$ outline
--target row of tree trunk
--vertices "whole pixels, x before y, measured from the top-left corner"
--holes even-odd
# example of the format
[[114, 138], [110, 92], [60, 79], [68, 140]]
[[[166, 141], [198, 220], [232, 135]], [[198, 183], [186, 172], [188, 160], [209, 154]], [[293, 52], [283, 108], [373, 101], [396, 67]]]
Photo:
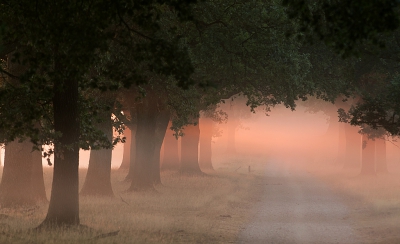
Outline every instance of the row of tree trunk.
[[[335, 111], [329, 115], [331, 118], [327, 133], [327, 138], [332, 138], [333, 134], [338, 137], [338, 149], [336, 157], [338, 163], [343, 165], [343, 169], [361, 169], [360, 174], [363, 175], [375, 175], [378, 173], [388, 173], [386, 155], [386, 142], [384, 138], [369, 139], [366, 134], [361, 135], [359, 132], [360, 128], [346, 123], [339, 123], [337, 117], [337, 112]], [[345, 107], [345, 109], [349, 109], [349, 107], [343, 103], [337, 102], [338, 107]]]

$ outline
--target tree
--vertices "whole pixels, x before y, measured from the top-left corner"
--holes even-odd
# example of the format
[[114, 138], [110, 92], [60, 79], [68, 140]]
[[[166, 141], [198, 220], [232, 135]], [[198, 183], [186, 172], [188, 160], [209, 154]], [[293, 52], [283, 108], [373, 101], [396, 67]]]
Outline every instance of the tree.
[[43, 177], [42, 161], [41, 152], [36, 150], [32, 151], [33, 144], [27, 140], [21, 141], [16, 140], [7, 144], [5, 150], [4, 165], [2, 178], [0, 186], [0, 203], [1, 207], [11, 207], [25, 205], [31, 205], [35, 204], [39, 201], [47, 201]]
[[284, 0], [283, 5], [287, 7], [286, 11], [289, 17], [298, 21], [300, 33], [297, 33], [301, 39], [305, 36], [308, 41], [319, 39], [323, 41], [329, 46], [333, 47], [335, 51], [345, 56], [353, 54], [358, 54], [364, 43], [371, 43], [381, 46], [385, 46], [381, 39], [381, 35], [398, 29], [400, 21], [398, 13], [399, 2], [395, 0], [377, 0], [355, 1], [350, 2], [345, 0], [331, 1], [326, 0], [320, 1]]
[[[123, 157], [119, 170], [123, 171], [127, 171], [129, 170], [131, 155], [131, 148], [132, 138], [134, 138], [135, 137], [131, 135], [135, 132], [133, 132], [128, 128], [130, 127], [126, 127], [124, 131], [125, 142], [123, 146]], [[134, 155], [131, 156], [134, 157]]]
[[199, 164], [198, 157], [199, 153], [198, 152], [198, 147], [200, 138], [199, 118], [194, 119], [193, 125], [188, 125], [184, 127], [184, 134], [181, 140], [181, 164], [180, 171], [181, 173], [193, 175], [198, 174], [202, 174]]
[[157, 98], [157, 94], [155, 90], [146, 89], [146, 95], [139, 100], [136, 104], [137, 132], [136, 133], [136, 157], [133, 170], [133, 174], [131, 179], [131, 185], [129, 190], [134, 191], [139, 191], [153, 189], [154, 183], [160, 183], [159, 175], [160, 169], [160, 152], [163, 139], [165, 136], [165, 132], [170, 118], [168, 110], [164, 107], [160, 97]]
[[[153, 11], [158, 3], [149, 0], [138, 4], [128, 1], [100, 1], [67, 2], [63, 1], [45, 2], [34, 2], [28, 1], [10, 2], [6, 1], [0, 2], [2, 9], [0, 13], [3, 26], [1, 37], [1, 44], [11, 44], [15, 52], [8, 58], [28, 66], [28, 70], [19, 76], [2, 69], [1, 73], [20, 80], [18, 86], [7, 84], [1, 87], [1, 129], [5, 129], [5, 137], [11, 140], [27, 134], [36, 145], [41, 141], [45, 143], [55, 143], [54, 175], [50, 203], [47, 215], [41, 226], [50, 226], [79, 225], [78, 172], [80, 142], [89, 142], [81, 133], [80, 124], [80, 117], [85, 99], [80, 100], [80, 90], [92, 87], [105, 88], [94, 74], [89, 74], [94, 64], [105, 54], [116, 31], [120, 32], [119, 38], [125, 37], [125, 44], [136, 50], [142, 50], [137, 55], [147, 54], [136, 59], [140, 62], [146, 62], [152, 70], [177, 76], [181, 85], [185, 85], [191, 72], [190, 61], [181, 64], [165, 62], [179, 57], [184, 61], [186, 52], [178, 49], [171, 43], [152, 35], [160, 27], [155, 21], [159, 12]], [[190, 16], [189, 7], [190, 1], [165, 1], [163, 6], [175, 9], [181, 20]], [[141, 71], [135, 70], [129, 80], [124, 79], [124, 85], [129, 86], [133, 81], [140, 82]], [[48, 126], [40, 130], [31, 125], [44, 120], [49, 121]], [[132, 37], [143, 38], [141, 42], [134, 42]], [[8, 106], [11, 101], [17, 101], [12, 107]], [[115, 80], [115, 76], [108, 76]], [[11, 107], [17, 109], [12, 112]]]
[[163, 141], [164, 147], [164, 154], [163, 161], [161, 165], [161, 170], [178, 170], [180, 166], [180, 161], [178, 153], [178, 139], [175, 135], [174, 131], [170, 129], [172, 126], [172, 121], [170, 121]]
[[206, 117], [207, 115], [202, 114], [204, 115], [200, 117], [199, 122], [200, 136], [199, 143], [200, 147], [199, 158], [199, 165], [202, 170], [214, 170], [212, 163], [212, 142], [214, 123], [215, 123], [212, 118]]
[[[111, 170], [112, 148], [104, 148], [98, 149], [93, 147], [90, 152], [90, 156], [87, 174], [82, 188], [80, 194], [83, 195], [110, 196], [114, 196], [113, 191], [111, 185]], [[111, 143], [113, 134], [113, 128], [111, 118], [111, 113], [108, 111], [102, 111], [102, 115], [103, 119], [98, 125], [100, 129], [106, 136]]]

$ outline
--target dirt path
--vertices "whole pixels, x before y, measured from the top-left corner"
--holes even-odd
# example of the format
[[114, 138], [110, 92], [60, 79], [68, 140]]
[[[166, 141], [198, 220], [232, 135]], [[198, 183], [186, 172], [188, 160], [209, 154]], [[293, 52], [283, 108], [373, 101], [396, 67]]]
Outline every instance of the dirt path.
[[239, 243], [348, 243], [362, 243], [362, 241], [354, 229], [352, 221], [349, 218], [350, 211], [339, 196], [334, 194], [325, 184], [319, 181], [310, 174], [305, 171], [296, 169], [288, 164], [275, 160], [268, 163], [266, 170], [265, 190], [261, 202], [257, 204], [255, 211], [255, 216], [251, 222], [244, 228], [239, 237]]

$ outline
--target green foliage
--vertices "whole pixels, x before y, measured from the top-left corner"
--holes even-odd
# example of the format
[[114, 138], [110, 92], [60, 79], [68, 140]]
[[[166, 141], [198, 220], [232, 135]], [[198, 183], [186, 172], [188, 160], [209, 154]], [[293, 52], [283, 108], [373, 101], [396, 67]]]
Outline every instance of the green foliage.
[[283, 0], [283, 5], [287, 7], [288, 16], [293, 19], [297, 19], [300, 25], [298, 37], [312, 42], [318, 39], [322, 40], [329, 46], [333, 47], [335, 51], [344, 56], [360, 53], [360, 44], [369, 43], [382, 47], [384, 44], [381, 39], [381, 35], [396, 30], [399, 26], [399, 16], [398, 12], [399, 2], [396, 0], [371, 0], [355, 1], [337, 0], [333, 1], [329, 0], [318, 1], [312, 0]]
[[[81, 127], [80, 145], [84, 148], [91, 146], [110, 147], [110, 142], [106, 143], [104, 137], [96, 128], [97, 114], [104, 110], [111, 111], [114, 105], [92, 96], [105, 97], [96, 91], [87, 91], [91, 88], [97, 88], [101, 90], [116, 89], [122, 86], [128, 87], [132, 84], [147, 83], [146, 70], [175, 77], [180, 86], [187, 86], [190, 82], [189, 76], [192, 72], [191, 64], [186, 50], [182, 49], [174, 42], [162, 38], [156, 34], [162, 28], [158, 21], [164, 9], [176, 12], [178, 22], [191, 19], [190, 5], [195, 1], [190, 0], [182, 1], [145, 1], [139, 2], [126, 0], [112, 1], [101, 0], [89, 1], [0, 1], [1, 47], [7, 46], [7, 52], [1, 53], [8, 56], [7, 63], [0, 71], [4, 77], [0, 90], [0, 128], [3, 140], [9, 141], [18, 138], [29, 138], [36, 144], [51, 144], [63, 134], [54, 130], [53, 111], [52, 103], [56, 92], [55, 85], [61, 84], [60, 90], [65, 90], [72, 85], [71, 81], [79, 81], [80, 95], [79, 103], [80, 111], [76, 119], [80, 121]], [[122, 54], [132, 56], [130, 65], [131, 73], [127, 76], [127, 72], [119, 72], [126, 69]], [[116, 43], [120, 52], [116, 52]], [[120, 130], [120, 124], [116, 128]]]
[[400, 93], [400, 78], [397, 74], [392, 81], [387, 84], [381, 92], [373, 95], [364, 96], [363, 101], [349, 111], [340, 111], [340, 119], [345, 122], [349, 122], [353, 125], [363, 125], [365, 124], [370, 126], [374, 129], [382, 128], [394, 136], [400, 135], [400, 99], [399, 101]]

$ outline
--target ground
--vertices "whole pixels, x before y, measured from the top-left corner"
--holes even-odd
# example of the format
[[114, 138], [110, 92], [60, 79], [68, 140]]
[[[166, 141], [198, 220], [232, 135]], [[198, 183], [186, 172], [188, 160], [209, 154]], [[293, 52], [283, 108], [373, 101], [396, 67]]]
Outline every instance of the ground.
[[[156, 186], [156, 192], [146, 193], [126, 193], [129, 184], [123, 182], [124, 174], [113, 170], [112, 179], [115, 197], [111, 198], [81, 197], [81, 223], [88, 227], [54, 232], [31, 232], [31, 228], [36, 227], [45, 216], [48, 204], [44, 203], [37, 206], [29, 206], [11, 209], [0, 209], [0, 243], [240, 243], [247, 228], [257, 222], [259, 206], [267, 199], [279, 199], [274, 203], [285, 213], [285, 203], [290, 208], [290, 202], [276, 198], [282, 183], [272, 176], [271, 163], [273, 159], [267, 156], [254, 157], [240, 155], [228, 158], [215, 158], [216, 172], [208, 172], [208, 176], [196, 177], [182, 176], [173, 172], [162, 173], [163, 186]], [[398, 228], [400, 221], [400, 178], [397, 169], [391, 168], [392, 174], [366, 178], [357, 176], [357, 171], [341, 171], [340, 166], [324, 162], [315, 162], [311, 164], [296, 164], [292, 162], [289, 168], [305, 178], [287, 178], [286, 182], [295, 187], [297, 182], [312, 182], [311, 186], [318, 186], [313, 192], [318, 192], [322, 189], [328, 195], [330, 200], [316, 207], [330, 206], [337, 209], [336, 213], [344, 214], [344, 219], [337, 219], [337, 224], [345, 223], [341, 228], [355, 232], [343, 237], [353, 238], [346, 243], [391, 243], [400, 243], [400, 235]], [[321, 219], [315, 218], [312, 227], [321, 229], [331, 223], [329, 214], [321, 211]], [[295, 219], [286, 223], [279, 221], [283, 236], [287, 236], [289, 227], [295, 225]], [[46, 191], [50, 193], [51, 170], [45, 170]], [[333, 240], [341, 240], [340, 233], [333, 235]], [[267, 239], [262, 243], [284, 243]], [[81, 183], [83, 183], [85, 172], [84, 168], [81, 173]], [[303, 199], [308, 202], [309, 197], [305, 195]], [[328, 238], [325, 243], [332, 243]], [[270, 209], [271, 204], [265, 206]]]

